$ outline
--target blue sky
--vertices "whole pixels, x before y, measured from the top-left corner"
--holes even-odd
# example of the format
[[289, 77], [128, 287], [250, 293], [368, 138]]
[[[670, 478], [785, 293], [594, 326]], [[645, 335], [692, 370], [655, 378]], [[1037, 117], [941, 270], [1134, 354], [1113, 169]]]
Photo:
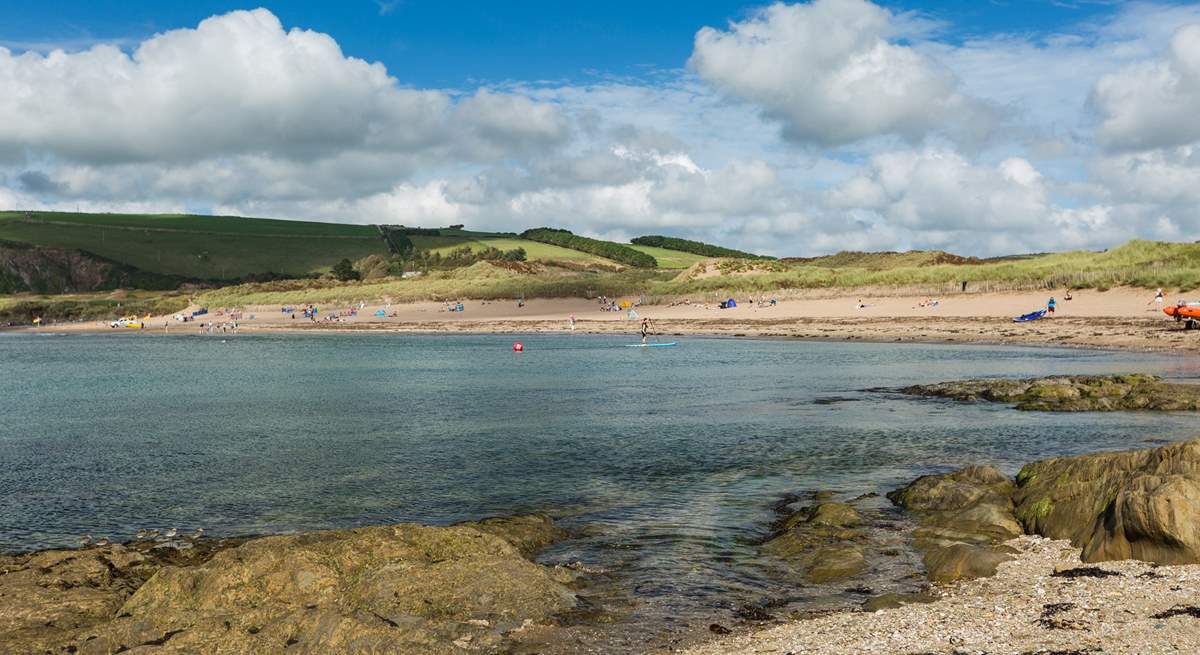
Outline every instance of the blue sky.
[[1200, 230], [1200, 2], [821, 0], [774, 4], [735, 2], [436, 2], [427, 0], [272, 3], [260, 7], [223, 2], [61, 1], [0, 6], [0, 207], [237, 214], [359, 223], [452, 224], [506, 231], [548, 224], [614, 240], [660, 232], [779, 255], [809, 255], [843, 250], [937, 248], [975, 255], [1111, 246], [1133, 238], [1195, 240]]
[[[285, 23], [334, 35], [348, 55], [384, 62], [392, 73], [410, 85], [456, 87], [486, 81], [555, 79], [576, 81], [600, 75], [641, 76], [649, 70], [682, 68], [691, 53], [693, 35], [703, 26], [722, 26], [731, 20], [739, 20], [764, 3], [707, 0], [654, 2], [619, 0], [592, 2], [529, 0], [517, 2], [472, 2], [460, 0], [399, 0], [381, 4], [380, 0], [281, 2], [257, 4], [219, 1], [170, 2], [147, 0], [63, 0], [41, 3], [22, 3], [3, 10], [0, 26], [0, 43], [75, 47], [101, 40], [132, 44], [160, 31], [192, 25], [207, 17], [238, 9], [266, 6]], [[939, 37], [951, 41], [999, 32], [1052, 33], [1116, 11], [1112, 2], [1040, 0], [891, 2], [879, 3], [900, 12], [914, 12], [945, 26]]]

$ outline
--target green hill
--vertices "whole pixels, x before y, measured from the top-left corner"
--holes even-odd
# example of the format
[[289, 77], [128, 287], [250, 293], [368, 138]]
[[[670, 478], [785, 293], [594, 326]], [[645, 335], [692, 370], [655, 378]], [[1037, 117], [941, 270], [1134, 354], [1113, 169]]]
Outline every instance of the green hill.
[[91, 214], [37, 212], [0, 212], [0, 239], [43, 247], [84, 251], [147, 272], [208, 280], [229, 280], [268, 273], [291, 275], [305, 275], [326, 270], [343, 258], [356, 260], [371, 254], [388, 255], [387, 245], [376, 228], [370, 226], [222, 216]]
[[632, 239], [632, 243], [638, 246], [647, 246], [711, 258], [772, 259], [767, 257], [692, 240], [656, 235], [647, 235]]

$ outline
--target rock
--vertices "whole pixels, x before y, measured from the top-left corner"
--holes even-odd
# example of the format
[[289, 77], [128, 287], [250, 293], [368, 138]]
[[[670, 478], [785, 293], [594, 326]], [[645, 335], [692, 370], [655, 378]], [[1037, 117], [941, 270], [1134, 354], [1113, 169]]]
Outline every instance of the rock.
[[850, 505], [843, 503], [822, 503], [813, 507], [802, 509], [784, 520], [780, 531], [762, 545], [762, 552], [767, 555], [791, 560], [809, 580], [820, 584], [852, 576], [866, 569], [866, 563], [863, 545], [867, 536], [862, 531], [851, 528], [864, 522], [861, 514]]
[[1141, 410], [1166, 411], [1192, 411], [1200, 409], [1200, 385], [1167, 383], [1154, 376], [1133, 374], [1101, 376], [1062, 376], [1017, 380], [1003, 379], [970, 380], [913, 386], [901, 389], [901, 393], [968, 401], [984, 400], [1014, 404], [1017, 409], [1031, 411], [1118, 411]]
[[530, 559], [546, 547], [564, 539], [567, 535], [566, 531], [556, 526], [549, 517], [542, 515], [522, 515], [510, 517], [491, 518], [471, 523], [472, 526], [500, 537], [517, 547], [523, 557]]
[[951, 543], [943, 546], [927, 547], [924, 557], [924, 561], [929, 579], [935, 582], [942, 582], [991, 576], [995, 574], [999, 564], [1011, 560], [1017, 551], [1002, 545], [983, 546], [966, 543]]
[[885, 609], [893, 609], [907, 604], [922, 603], [929, 603], [937, 601], [938, 597], [927, 593], [918, 592], [914, 593], [886, 593], [866, 600], [862, 605], [862, 610], [867, 613]]
[[118, 545], [75, 551], [48, 551], [18, 556], [0, 556], [0, 642], [13, 649], [31, 652], [51, 650], [70, 636], [74, 630], [111, 618], [131, 594], [158, 569], [147, 565], [145, 557]]
[[994, 575], [998, 563], [1011, 559], [1011, 550], [998, 544], [1021, 534], [1021, 527], [1014, 517], [1012, 496], [1016, 486], [996, 468], [988, 466], [972, 466], [951, 473], [923, 476], [903, 488], [891, 492], [886, 496], [895, 504], [915, 514], [921, 524], [914, 532], [914, 545], [922, 554], [928, 578], [940, 582]]
[[[556, 532], [545, 519], [520, 517], [443, 528], [408, 524], [257, 538], [212, 554], [210, 559], [179, 566], [146, 563], [146, 556], [118, 546], [84, 551], [50, 551], [23, 559], [7, 557], [0, 581], [0, 640], [9, 652], [75, 652], [84, 655], [121, 652], [168, 653], [222, 652], [230, 655], [270, 652], [320, 653], [452, 653], [464, 646], [482, 652], [504, 650], [520, 625], [552, 623], [552, 616], [576, 607], [576, 596], [547, 570], [523, 557]], [[29, 595], [40, 580], [71, 580], [73, 575], [87, 584], [58, 589], [47, 588], [39, 598]], [[515, 544], [497, 535], [512, 535]]]
[[1017, 476], [1016, 515], [1026, 531], [1057, 539], [1068, 539], [1082, 550], [1082, 561], [1091, 562], [1131, 558], [1163, 564], [1200, 563], [1200, 439], [1150, 449], [1049, 459], [1026, 465]]

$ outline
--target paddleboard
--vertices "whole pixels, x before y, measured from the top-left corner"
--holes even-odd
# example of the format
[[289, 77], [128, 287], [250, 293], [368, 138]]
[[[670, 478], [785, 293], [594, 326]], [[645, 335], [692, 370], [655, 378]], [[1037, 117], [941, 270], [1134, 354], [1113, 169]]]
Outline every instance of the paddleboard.
[[658, 343], [636, 344], [626, 344], [626, 347], [672, 347], [677, 345], [674, 341], [669, 343]]

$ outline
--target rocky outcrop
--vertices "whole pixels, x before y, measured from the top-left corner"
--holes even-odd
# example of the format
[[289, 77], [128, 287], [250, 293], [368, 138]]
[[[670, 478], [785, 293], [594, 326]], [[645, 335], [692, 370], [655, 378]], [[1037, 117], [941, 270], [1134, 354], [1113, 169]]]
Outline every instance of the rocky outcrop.
[[1017, 476], [1016, 514], [1026, 531], [1050, 537], [1068, 539], [1083, 549], [1082, 560], [1090, 562], [1130, 558], [1166, 564], [1200, 563], [1200, 441], [1187, 441], [1152, 449], [1049, 459], [1026, 465]]
[[1021, 534], [1021, 527], [1014, 517], [1012, 496], [1016, 486], [996, 468], [985, 466], [973, 466], [952, 473], [923, 476], [901, 489], [889, 493], [888, 497], [892, 502], [916, 515], [921, 524], [913, 533], [913, 544], [922, 554], [928, 577], [933, 581], [942, 582], [993, 575], [999, 564], [1011, 558], [1011, 551], [1001, 543]]
[[914, 513], [922, 524], [913, 533], [914, 546], [923, 552], [928, 575], [935, 581], [990, 575], [1010, 556], [1001, 542], [1023, 533], [1068, 540], [1082, 549], [1081, 560], [1089, 562], [1123, 559], [1135, 559], [1162, 564], [1200, 564], [1200, 439], [1151, 449], [1056, 458], [1025, 465], [1013, 483], [995, 468], [974, 466], [948, 474], [925, 476], [887, 495], [894, 503]]
[[178, 277], [150, 273], [82, 251], [40, 247], [0, 240], [0, 294], [26, 293], [55, 294], [82, 292], [130, 287], [153, 289], [172, 289], [178, 287], [184, 280]]
[[125, 652], [152, 653], [432, 653], [504, 651], [519, 641], [522, 628], [552, 622], [555, 615], [575, 608], [577, 599], [567, 585], [573, 576], [535, 564], [524, 556], [555, 537], [557, 530], [544, 518], [522, 518], [436, 528], [412, 524], [256, 538], [180, 565], [171, 565], [123, 546], [8, 557], [0, 564], [0, 641], [9, 653], [71, 652], [86, 655]]
[[776, 533], [762, 545], [761, 550], [765, 555], [789, 560], [812, 582], [820, 583], [833, 581], [854, 575], [866, 569], [864, 546], [867, 535], [856, 527], [863, 523], [863, 516], [853, 507], [847, 503], [826, 502], [804, 508], [786, 518]]
[[1018, 380], [1008, 379], [970, 380], [911, 386], [899, 390], [903, 394], [946, 398], [963, 401], [988, 401], [1014, 404], [1017, 409], [1031, 411], [1128, 411], [1133, 410], [1178, 411], [1200, 409], [1200, 385], [1165, 383], [1158, 377], [1146, 375], [1112, 375], [1108, 376], [1064, 376]]

